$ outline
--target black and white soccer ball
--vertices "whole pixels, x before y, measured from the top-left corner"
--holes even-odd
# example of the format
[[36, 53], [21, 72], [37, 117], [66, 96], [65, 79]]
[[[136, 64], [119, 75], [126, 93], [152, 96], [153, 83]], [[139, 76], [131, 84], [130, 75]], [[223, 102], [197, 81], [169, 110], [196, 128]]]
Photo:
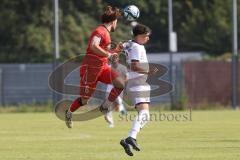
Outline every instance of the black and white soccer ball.
[[133, 5], [130, 5], [126, 6], [123, 10], [123, 14], [124, 18], [128, 21], [135, 21], [138, 17], [139, 19], [140, 13], [139, 8], [137, 6]]

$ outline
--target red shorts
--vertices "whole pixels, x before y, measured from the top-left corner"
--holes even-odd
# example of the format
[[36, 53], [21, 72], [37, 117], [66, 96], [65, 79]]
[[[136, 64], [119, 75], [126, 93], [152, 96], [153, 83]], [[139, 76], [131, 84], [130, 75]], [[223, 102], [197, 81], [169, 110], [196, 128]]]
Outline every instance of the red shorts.
[[80, 96], [84, 98], [90, 98], [94, 92], [96, 88], [97, 82], [99, 81], [106, 84], [111, 84], [112, 82], [118, 75], [115, 71], [111, 69], [111, 67], [106, 64], [100, 67], [90, 66], [87, 67], [86, 65], [81, 66], [80, 71], [80, 78], [81, 76], [80, 85]]

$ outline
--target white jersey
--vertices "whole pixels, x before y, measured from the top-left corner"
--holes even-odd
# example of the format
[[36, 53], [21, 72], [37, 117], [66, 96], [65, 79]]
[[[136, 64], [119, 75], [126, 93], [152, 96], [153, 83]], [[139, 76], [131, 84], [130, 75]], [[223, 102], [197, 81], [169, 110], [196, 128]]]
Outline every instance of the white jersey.
[[[124, 44], [124, 50], [126, 54], [126, 60], [129, 66], [131, 66], [131, 61], [134, 60], [138, 60], [140, 64], [141, 67], [148, 71], [149, 67], [148, 65], [148, 61], [145, 48], [144, 45], [139, 44], [131, 40], [125, 43]], [[128, 78], [131, 79], [141, 76], [145, 75], [143, 74], [141, 74], [131, 70], [131, 67], [128, 73]]]
[[[150, 102], [150, 92], [151, 88], [149, 84], [147, 83], [146, 82], [147, 78], [147, 74], [142, 74], [131, 70], [131, 67], [129, 67], [128, 78], [127, 86], [126, 87], [127, 93], [131, 98], [132, 99], [134, 104], [138, 104], [142, 102]], [[126, 54], [126, 60], [129, 66], [131, 66], [131, 64], [132, 60], [136, 60], [139, 61], [140, 65], [140, 67], [147, 71], [149, 70], [148, 60], [147, 58], [146, 51], [144, 46], [137, 43], [133, 41], [129, 41], [125, 43], [124, 44], [124, 50]]]

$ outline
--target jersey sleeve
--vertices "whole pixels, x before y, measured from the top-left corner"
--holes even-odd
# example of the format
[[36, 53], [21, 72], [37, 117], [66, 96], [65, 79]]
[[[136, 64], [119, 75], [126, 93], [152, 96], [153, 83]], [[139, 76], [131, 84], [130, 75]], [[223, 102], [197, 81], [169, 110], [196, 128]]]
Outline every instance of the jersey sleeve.
[[139, 47], [135, 46], [133, 47], [132, 47], [130, 51], [128, 53], [128, 57], [130, 61], [132, 60], [136, 60], [140, 61], [140, 57], [141, 49]]
[[109, 50], [109, 47], [108, 47], [111, 41], [110, 38], [109, 34], [106, 30], [105, 28], [101, 27], [102, 28], [98, 28], [95, 32], [93, 38], [94, 36], [99, 38], [100, 39], [100, 43], [99, 46], [104, 49], [107, 50]]
[[96, 30], [94, 34], [94, 36], [95, 36], [101, 39], [104, 38], [104, 35], [102, 31], [100, 30]]
[[93, 36], [91, 45], [97, 44], [98, 45], [99, 45], [101, 41], [101, 37], [96, 35], [94, 36]]

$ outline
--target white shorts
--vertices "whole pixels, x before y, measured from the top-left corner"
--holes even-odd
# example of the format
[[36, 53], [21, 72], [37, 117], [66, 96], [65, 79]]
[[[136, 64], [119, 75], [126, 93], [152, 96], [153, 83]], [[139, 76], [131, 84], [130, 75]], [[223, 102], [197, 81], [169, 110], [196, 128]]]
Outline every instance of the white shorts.
[[127, 95], [129, 95], [131, 99], [134, 104], [135, 105], [139, 103], [145, 103], [143, 102], [150, 103], [150, 93], [151, 89], [150, 85], [146, 82], [147, 76], [140, 76], [140, 77], [132, 79], [129, 79], [127, 83], [126, 89], [127, 93]]

